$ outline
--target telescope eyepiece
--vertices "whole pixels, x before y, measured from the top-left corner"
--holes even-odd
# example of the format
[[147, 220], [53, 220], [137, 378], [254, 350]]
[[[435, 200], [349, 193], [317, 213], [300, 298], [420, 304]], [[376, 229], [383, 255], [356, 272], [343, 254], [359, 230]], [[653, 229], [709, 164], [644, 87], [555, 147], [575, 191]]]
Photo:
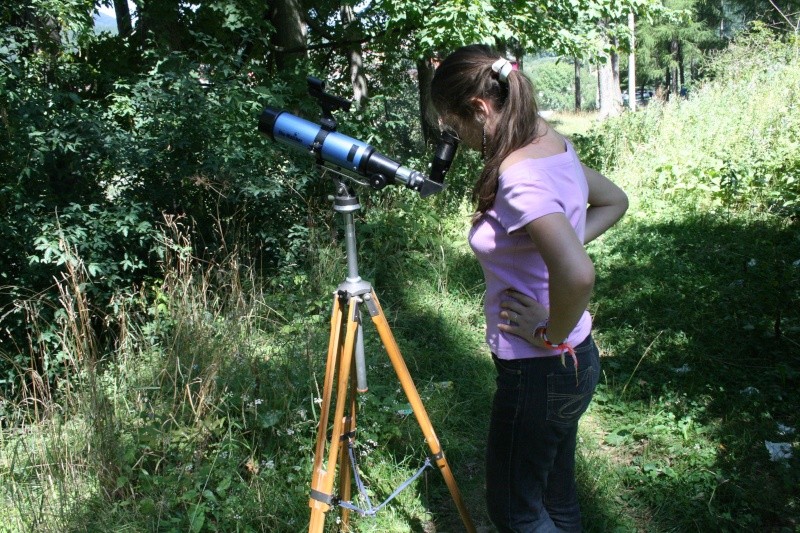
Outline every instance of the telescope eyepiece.
[[451, 165], [455, 155], [459, 142], [458, 138], [447, 130], [441, 133], [441, 139], [436, 148], [431, 169], [430, 180], [440, 184], [444, 183], [445, 176]]

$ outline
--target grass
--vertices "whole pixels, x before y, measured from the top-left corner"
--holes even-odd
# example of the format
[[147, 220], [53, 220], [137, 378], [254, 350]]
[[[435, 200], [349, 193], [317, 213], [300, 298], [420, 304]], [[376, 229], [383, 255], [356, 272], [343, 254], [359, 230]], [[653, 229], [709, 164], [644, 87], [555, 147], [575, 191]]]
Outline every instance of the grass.
[[[298, 531], [306, 528], [308, 491], [327, 336], [330, 290], [345, 276], [341, 250], [321, 246], [315, 276], [288, 278], [265, 290], [235, 262], [200, 271], [179, 267], [140, 301], [146, 320], [136, 322], [132, 311], [112, 355], [93, 349], [79, 312], [69, 312], [63, 335], [64, 350], [75, 361], [69, 384], [50, 399], [32, 394], [24, 404], [4, 399], [5, 418], [0, 449], [0, 519], [6, 531]], [[593, 306], [604, 376], [580, 431], [579, 478], [587, 531], [796, 531], [800, 522], [799, 459], [771, 462], [764, 442], [788, 442], [796, 452], [798, 417], [800, 318], [798, 310], [800, 243], [796, 222], [767, 214], [699, 210], [634, 190], [634, 203], [626, 219], [589, 248], [599, 274]], [[466, 214], [441, 221], [423, 232], [441, 239], [417, 238], [420, 220], [373, 210], [363, 225], [362, 275], [372, 281], [479, 531], [491, 530], [483, 506], [483, 446], [493, 385], [493, 372], [482, 338], [482, 275], [465, 242]], [[415, 471], [429, 453], [373, 329], [365, 325], [369, 392], [359, 398], [358, 453], [372, 499], [378, 503]], [[374, 518], [352, 517], [354, 531], [461, 531], [460, 520], [439, 474], [429, 471]], [[92, 307], [83, 298], [79, 273], [75, 273], [69, 310]], [[43, 406], [35, 420], [25, 405]], [[337, 513], [328, 514], [331, 529]]]
[[587, 134], [597, 123], [598, 112], [594, 111], [569, 112], [565, 111], [560, 112], [554, 112], [547, 117], [548, 122], [558, 131], [565, 136], [570, 137], [579, 134]]
[[[129, 324], [114, 360], [83, 351], [63, 333], [77, 363], [72, 388], [51, 401], [41, 420], [26, 418], [23, 404], [6, 421], [0, 453], [2, 522], [7, 531], [295, 531], [305, 529], [309, 480], [328, 327], [326, 287], [303, 282], [292, 291], [261, 292], [252, 280], [227, 277], [240, 270], [222, 266], [202, 276], [170, 277], [150, 304], [149, 321]], [[780, 435], [781, 427], [797, 428], [800, 325], [797, 306], [800, 248], [796, 225], [774, 216], [694, 211], [640, 197], [626, 220], [589, 248], [599, 271], [593, 309], [604, 369], [603, 380], [580, 432], [579, 475], [587, 531], [793, 531], [798, 527], [798, 460], [770, 462], [764, 441], [789, 441], [796, 449], [797, 435]], [[493, 385], [492, 368], [482, 341], [481, 273], [463, 239], [466, 215], [441, 225], [437, 247], [398, 242], [374, 261], [368, 253], [362, 269], [371, 278], [478, 528], [490, 530], [483, 506], [483, 446]], [[414, 419], [402, 413], [408, 406], [369, 323], [365, 329], [370, 392], [359, 398], [359, 447], [364, 475], [374, 500], [378, 502], [415, 471], [428, 452]], [[460, 531], [462, 526], [440, 476], [431, 470], [375, 518], [352, 518], [355, 531]], [[328, 283], [342, 273], [335, 251], [325, 250]], [[414, 219], [395, 221], [390, 231], [412, 236]], [[387, 247], [387, 240], [368, 234], [367, 245]], [[382, 231], [377, 212], [366, 233]], [[98, 368], [97, 381], [84, 379], [90, 369]], [[90, 412], [99, 400], [106, 409]]]
[[[781, 427], [797, 428], [797, 399], [790, 394], [800, 380], [800, 325], [797, 307], [800, 274], [790, 258], [800, 258], [796, 226], [779, 218], [684, 212], [674, 207], [655, 216], [653, 212], [634, 213], [594, 254], [601, 273], [594, 310], [602, 343], [606, 348], [606, 380], [600, 388], [593, 413], [602, 431], [599, 437], [611, 456], [618, 456], [624, 466], [615, 472], [635, 506], [647, 510], [646, 530], [793, 530], [798, 525], [798, 460], [770, 462], [764, 441], [796, 441], [796, 434], [781, 435]], [[688, 514], [692, 520], [676, 528], [675, 520], [680, 513]]]
[[[269, 279], [261, 279], [235, 255], [218, 265], [201, 264], [185, 256], [167, 257], [164, 276], [122, 304], [105, 339], [96, 338], [84, 276], [78, 266], [61, 282], [58, 351], [66, 370], [58, 384], [46, 385], [34, 368], [18, 368], [19, 395], [0, 398], [0, 532], [157, 531], [244, 531], [294, 532], [308, 528], [308, 498], [328, 335], [332, 291], [345, 277], [345, 260], [335, 231], [324, 222], [310, 239], [308, 268], [288, 268]], [[705, 139], [697, 158], [704, 159], [717, 141], [680, 128], [705, 128], [701, 113], [724, 110], [730, 104], [688, 101], [626, 117], [604, 129], [609, 146], [623, 147], [613, 178], [624, 185], [633, 202], [623, 221], [588, 248], [597, 268], [596, 294], [591, 304], [604, 375], [580, 431], [577, 472], [587, 532], [800, 531], [800, 461], [798, 451], [800, 364], [800, 229], [798, 219], [766, 204], [728, 202], [727, 191], [709, 186], [676, 190], [660, 180], [678, 167], [657, 167], [657, 152], [681, 153], [680, 139]], [[386, 190], [359, 215], [361, 275], [372, 282], [479, 531], [491, 531], [483, 502], [483, 453], [495, 376], [483, 340], [482, 273], [466, 243], [468, 215]], [[377, 503], [415, 472], [429, 451], [370, 322], [364, 327], [369, 392], [358, 397], [358, 453], [369, 496]], [[374, 518], [351, 517], [353, 531], [457, 532], [463, 527], [439, 473], [430, 470]], [[550, 122], [567, 135], [590, 135], [591, 116], [557, 115]], [[786, 443], [794, 457], [771, 461], [766, 442]], [[680, 179], [701, 183], [716, 176], [699, 163]], [[744, 168], [751, 152], [742, 148], [737, 165]], [[330, 512], [326, 529], [334, 530], [337, 514]], [[601, 162], [614, 154], [595, 152]]]

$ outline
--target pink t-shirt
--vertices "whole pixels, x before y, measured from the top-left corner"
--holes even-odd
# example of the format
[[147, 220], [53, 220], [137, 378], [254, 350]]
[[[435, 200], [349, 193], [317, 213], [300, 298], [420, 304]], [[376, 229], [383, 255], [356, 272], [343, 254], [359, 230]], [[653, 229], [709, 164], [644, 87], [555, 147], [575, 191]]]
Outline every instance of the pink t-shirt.
[[[539, 159], [526, 159], [511, 166], [500, 175], [495, 203], [470, 230], [469, 242], [484, 272], [486, 287], [484, 310], [486, 318], [486, 341], [493, 353], [503, 360], [557, 355], [557, 351], [534, 347], [522, 338], [499, 330], [501, 303], [505, 289], [512, 288], [535, 299], [549, 309], [549, 275], [544, 260], [523, 226], [544, 215], [560, 212], [566, 215], [581, 242], [584, 241], [588, 188], [585, 175], [572, 145], [567, 141], [565, 152]], [[591, 331], [591, 318], [587, 310], [566, 340], [576, 347]]]

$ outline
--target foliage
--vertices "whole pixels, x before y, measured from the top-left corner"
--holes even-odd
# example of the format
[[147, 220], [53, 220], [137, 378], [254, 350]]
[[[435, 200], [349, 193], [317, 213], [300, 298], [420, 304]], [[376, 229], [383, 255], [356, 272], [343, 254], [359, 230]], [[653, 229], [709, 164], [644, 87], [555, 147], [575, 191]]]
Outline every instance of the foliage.
[[660, 3], [649, 0], [592, 0], [580, 2], [544, 2], [512, 3], [487, 0], [480, 2], [447, 1], [432, 5], [418, 0], [384, 1], [376, 5], [387, 15], [387, 43], [394, 44], [396, 39], [406, 40], [409, 31], [414, 31], [413, 50], [423, 56], [435, 51], [451, 50], [460, 45], [481, 42], [521, 52], [518, 56], [540, 49], [546, 49], [572, 56], [593, 58], [608, 44], [602, 37], [605, 22], [623, 20], [631, 10], [644, 15], [660, 10]]
[[[324, 198], [329, 188], [307, 155], [287, 153], [255, 133], [256, 116], [265, 103], [315, 118], [319, 110], [302, 93], [307, 72], [330, 81], [333, 94], [349, 93], [339, 5], [321, 3], [308, 12], [311, 46], [297, 62], [280, 71], [271, 16], [259, 2], [146, 3], [132, 36], [91, 33], [92, 2], [35, 1], [0, 5], [0, 206], [8, 216], [0, 232], [0, 525], [35, 531], [298, 531], [308, 521], [308, 489], [332, 290], [346, 276], [340, 224]], [[758, 31], [734, 43], [704, 68], [712, 80], [685, 100], [626, 115], [575, 141], [584, 158], [622, 183], [634, 202], [627, 220], [589, 248], [599, 273], [594, 312], [604, 356], [605, 376], [581, 434], [580, 480], [588, 531], [775, 530], [797, 528], [798, 461], [770, 462], [763, 442], [784, 440], [796, 453], [797, 361], [800, 248], [797, 239], [797, 47]], [[357, 215], [361, 276], [373, 282], [478, 526], [489, 527], [483, 508], [483, 441], [493, 385], [492, 366], [483, 346], [482, 275], [464, 241], [469, 218], [465, 200], [481, 160], [462, 150], [448, 178], [448, 192], [427, 200], [401, 188], [360, 192], [362, 209]], [[340, 129], [423, 172], [429, 159], [417, 128], [416, 60], [434, 49], [477, 39], [511, 47], [549, 46], [576, 55], [597, 50], [600, 23], [636, 9], [644, 16], [656, 3], [603, 1], [554, 3], [374, 2], [359, 12], [360, 42], [370, 42], [362, 57], [374, 92], [367, 104], [340, 118]], [[366, 335], [370, 392], [359, 399], [359, 453], [371, 496], [385, 496], [414, 471], [427, 450], [375, 335]], [[376, 519], [353, 518], [356, 531], [458, 530], [461, 526], [437, 473], [410, 487]]]
[[677, 74], [680, 80], [673, 80], [676, 86], [691, 86], [697, 79], [697, 65], [702, 61], [704, 53], [722, 47], [725, 42], [717, 30], [719, 24], [711, 13], [706, 13], [711, 3], [692, 0], [670, 0], [665, 2], [666, 12], [642, 21], [636, 28], [636, 69], [637, 85], [659, 86], [668, 84], [665, 74], [669, 76]]
[[[540, 108], [553, 111], [571, 110], [575, 109], [575, 68], [571, 62], [566, 62], [553, 58], [542, 58], [532, 62], [528, 59], [525, 63], [525, 69], [530, 75], [534, 83]], [[597, 86], [597, 75], [592, 75], [588, 68], [581, 68], [580, 72], [582, 109], [594, 109], [595, 105]]]
[[[603, 144], [586, 138], [581, 141], [586, 148], [586, 155], [595, 165], [613, 172], [626, 185], [647, 185], [656, 193], [697, 200], [702, 198], [706, 205], [733, 207], [756, 207], [791, 215], [800, 207], [797, 148], [800, 131], [796, 110], [800, 96], [800, 69], [796, 43], [779, 44], [769, 33], [757, 31], [735, 41], [726, 51], [715, 57], [707, 68], [717, 76], [692, 94], [688, 100], [678, 100], [662, 105], [651, 105], [645, 110], [605, 123], [598, 134], [603, 136]], [[685, 139], [692, 139], [692, 146], [686, 146]]]
[[[7, 381], [14, 364], [27, 364], [26, 344], [42, 344], [35, 364], [49, 369], [47, 380], [56, 378], [61, 369], [49, 356], [51, 332], [43, 331], [33, 336], [27, 331], [26, 314], [37, 315], [49, 323], [58, 294], [52, 281], [63, 276], [66, 254], [75, 252], [86, 263], [99, 329], [110, 323], [121, 295], [134, 293], [146, 279], [159, 273], [159, 261], [165, 251], [157, 230], [166, 218], [181, 217], [195, 229], [194, 253], [209, 260], [238, 248], [257, 258], [267, 271], [303, 261], [305, 234], [285, 230], [304, 224], [308, 207], [299, 193], [314, 185], [315, 175], [308, 166], [299, 167], [256, 132], [255, 120], [266, 100], [279, 105], [289, 99], [289, 87], [279, 80], [266, 87], [256, 82], [265, 76], [264, 67], [227, 53], [223, 37], [206, 35], [189, 51], [142, 50], [121, 37], [92, 33], [86, 5], [45, 2], [34, 16], [28, 6], [3, 6], [2, 16], [10, 22], [0, 32], [0, 130], [6, 142], [0, 143], [0, 204], [10, 221], [0, 229], [0, 273], [4, 286], [0, 293], [3, 342], [20, 349], [0, 369], [11, 391], [20, 384]], [[209, 20], [202, 16], [198, 30]], [[39, 303], [28, 305], [32, 295]]]

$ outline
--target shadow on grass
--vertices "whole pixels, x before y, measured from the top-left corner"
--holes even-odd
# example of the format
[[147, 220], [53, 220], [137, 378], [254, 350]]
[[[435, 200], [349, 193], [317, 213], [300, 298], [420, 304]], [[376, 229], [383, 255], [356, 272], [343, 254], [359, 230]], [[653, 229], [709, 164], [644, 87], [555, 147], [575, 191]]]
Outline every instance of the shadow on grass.
[[[793, 531], [798, 526], [798, 461], [771, 462], [764, 441], [797, 442], [787, 428], [797, 428], [800, 400], [795, 393], [800, 380], [800, 265], [799, 229], [770, 222], [685, 215], [672, 221], [630, 218], [591, 249], [599, 276], [593, 306], [605, 375], [590, 412], [597, 441], [588, 440], [579, 447], [579, 480], [587, 531]], [[479, 303], [483, 289], [481, 270], [468, 250], [446, 250], [440, 273], [414, 258], [412, 265], [380, 253], [371, 272], [368, 264], [363, 277], [371, 280], [478, 530], [491, 531], [484, 504], [484, 448], [495, 375], [483, 341], [483, 318]], [[308, 471], [316, 429], [312, 418], [297, 418], [317, 394], [313, 385], [324, 372], [324, 357], [304, 357], [304, 352], [323, 354], [327, 324], [324, 318], [312, 324], [292, 324], [281, 353], [241, 368], [223, 367], [219, 373], [226, 387], [241, 386], [225, 402], [232, 409], [264, 397], [268, 419], [246, 419], [248, 429], [239, 440], [253, 447], [230, 456], [224, 470], [216, 463], [214, 485], [224, 484], [227, 473], [239, 480], [239, 494], [226, 493], [226, 508], [235, 498], [245, 513], [256, 507], [275, 516], [254, 518], [249, 522], [276, 531], [298, 531], [307, 517]], [[390, 456], [389, 466], [412, 464], [429, 454], [414, 417], [397, 414], [405, 407], [397, 380], [371, 324], [365, 324], [370, 390], [359, 413], [359, 442], [375, 439]], [[464, 528], [440, 474], [431, 470], [415, 487], [423, 508], [390, 503], [411, 531], [459, 532]], [[248, 457], [275, 459], [275, 476], [287, 477], [280, 482], [242, 472]], [[193, 480], [170, 473], [187, 462], [177, 456], [160, 475], [169, 491], [194, 488]], [[91, 504], [75, 516], [75, 523], [92, 523]], [[378, 481], [386, 473], [365, 464], [366, 475]], [[309, 327], [317, 332], [303, 344]], [[249, 341], [240, 350], [256, 350]], [[177, 502], [172, 517], [181, 518]]]
[[647, 520], [647, 531], [730, 530], [795, 531], [800, 523], [800, 466], [796, 457], [785, 461], [771, 461], [764, 441], [794, 442], [795, 457], [800, 401], [795, 392], [800, 384], [800, 238], [799, 227], [774, 220], [715, 217], [708, 215], [686, 215], [672, 221], [631, 220], [609, 236], [609, 240], [591, 249], [599, 269], [594, 306], [596, 324], [607, 356], [604, 363], [606, 381], [596, 401], [604, 426], [604, 441], [610, 454], [617, 454], [618, 474], [627, 504]]
[[[597, 264], [598, 278], [592, 309], [603, 354], [604, 378], [591, 412], [599, 425], [596, 442], [586, 442], [578, 462], [586, 531], [795, 531], [800, 520], [800, 466], [797, 459], [771, 461], [764, 441], [796, 444], [800, 401], [795, 393], [800, 382], [800, 238], [797, 227], [777, 220], [684, 214], [672, 220], [631, 219], [589, 250]], [[386, 314], [396, 313], [393, 327], [417, 386], [452, 379], [455, 390], [444, 405], [433, 404], [430, 414], [478, 527], [489, 527], [483, 504], [483, 451], [494, 377], [480, 334], [464, 333], [482, 329], [482, 316], [470, 323], [421, 298], [417, 289], [387, 282], [390, 288], [382, 302], [401, 302]], [[449, 298], [462, 289], [470, 299], [480, 298], [481, 271], [469, 253], [449, 257]], [[461, 525], [442, 483], [429, 505], [439, 531], [461, 531]]]

